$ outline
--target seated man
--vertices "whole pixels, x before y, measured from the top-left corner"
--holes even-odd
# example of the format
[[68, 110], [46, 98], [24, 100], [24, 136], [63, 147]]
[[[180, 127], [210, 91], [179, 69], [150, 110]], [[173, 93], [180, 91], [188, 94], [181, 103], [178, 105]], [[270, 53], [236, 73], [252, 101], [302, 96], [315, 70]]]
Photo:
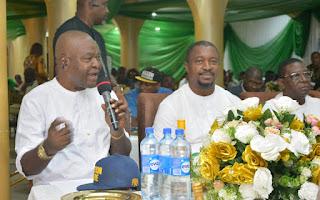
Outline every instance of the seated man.
[[316, 51], [311, 54], [311, 64], [307, 66], [308, 69], [313, 72], [312, 77], [312, 83], [314, 84], [313, 89], [317, 90], [318, 89], [320, 88], [320, 53]]
[[140, 93], [172, 93], [172, 90], [167, 88], [160, 87], [160, 86], [162, 79], [161, 73], [156, 69], [151, 67], [144, 69], [141, 74], [141, 76], [136, 76], [135, 78], [139, 81], [138, 84], [138, 88], [133, 89], [128, 92], [125, 96], [126, 99], [128, 103], [130, 114], [131, 112], [131, 117], [133, 118], [133, 122], [136, 120], [137, 116], [137, 99]]
[[263, 77], [262, 73], [260, 69], [256, 67], [251, 67], [245, 71], [243, 80], [239, 85], [231, 87], [228, 90], [235, 95], [240, 96], [241, 93], [244, 92], [260, 92], [264, 91], [264, 86]]
[[99, 49], [95, 41], [87, 33], [76, 31], [67, 31], [60, 36], [58, 40], [55, 52], [56, 58], [56, 77], [52, 80], [41, 85], [35, 88], [24, 97], [20, 110], [17, 129], [15, 146], [17, 154], [16, 165], [19, 172], [33, 180], [33, 185], [49, 184], [56, 181], [69, 181], [74, 180], [87, 179], [92, 177], [94, 165], [96, 161], [110, 154], [118, 153], [128, 155], [131, 149], [130, 141], [125, 135], [123, 127], [125, 123], [124, 118], [127, 107], [122, 100], [117, 101], [113, 99], [110, 101], [119, 120], [120, 127], [117, 132], [112, 128], [109, 115], [104, 112], [105, 108], [103, 97], [99, 95], [96, 85], [98, 73], [101, 68], [99, 57], [100, 55]]
[[[281, 63], [279, 67], [279, 80], [283, 86], [283, 92], [278, 94], [275, 98], [276, 99], [282, 96], [287, 96], [297, 101], [301, 105], [295, 113], [302, 121], [303, 117], [303, 114], [312, 114], [316, 115], [320, 117], [320, 99], [312, 97], [308, 95], [311, 88], [312, 88], [311, 83], [311, 79], [312, 75], [311, 71], [307, 69], [304, 65], [301, 60], [294, 58], [290, 58]], [[274, 110], [272, 102], [274, 100], [272, 99], [267, 101], [263, 109], [269, 108]]]
[[219, 54], [217, 48], [211, 43], [207, 41], [198, 41], [189, 47], [186, 57], [185, 64], [185, 68], [187, 72], [187, 77], [188, 83], [184, 85], [162, 101], [157, 112], [154, 123], [156, 137], [159, 139], [163, 137], [163, 128], [176, 128], [177, 120], [182, 119], [186, 120], [186, 128], [185, 132], [186, 138], [191, 144], [192, 152], [199, 152], [203, 142], [207, 137], [211, 126], [215, 119], [219, 119], [224, 116], [225, 110], [240, 103], [240, 99], [224, 89], [222, 87], [215, 85], [215, 81], [220, 62]]

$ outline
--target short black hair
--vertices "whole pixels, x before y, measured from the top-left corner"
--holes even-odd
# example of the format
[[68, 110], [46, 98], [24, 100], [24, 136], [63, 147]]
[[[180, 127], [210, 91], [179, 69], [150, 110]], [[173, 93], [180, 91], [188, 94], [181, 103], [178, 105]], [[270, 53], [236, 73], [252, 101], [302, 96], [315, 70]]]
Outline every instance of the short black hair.
[[255, 77], [256, 75], [260, 75], [260, 78], [262, 78], [262, 73], [261, 69], [257, 66], [252, 66], [250, 67], [244, 72], [244, 76], [248, 78], [249, 77]]
[[27, 83], [31, 83], [36, 80], [36, 73], [35, 69], [31, 68], [27, 68], [24, 70], [24, 74], [25, 82]]
[[314, 55], [319, 54], [320, 56], [320, 52], [316, 51], [315, 51], [311, 53], [311, 59]]
[[302, 64], [303, 63], [300, 59], [294, 58], [290, 58], [282, 62], [279, 66], [278, 71], [278, 75], [280, 78], [284, 76], [288, 65], [293, 64], [291, 63], [295, 63], [297, 62]]
[[30, 55], [34, 55], [39, 56], [43, 54], [43, 48], [41, 44], [39, 43], [34, 43], [31, 48], [30, 51]]
[[207, 47], [210, 46], [214, 48], [217, 52], [217, 53], [219, 57], [219, 53], [217, 47], [212, 43], [208, 41], [202, 40], [200, 41], [198, 41], [192, 44], [188, 47], [185, 59], [185, 63], [186, 62], [188, 63], [192, 50], [197, 46], [203, 46]]

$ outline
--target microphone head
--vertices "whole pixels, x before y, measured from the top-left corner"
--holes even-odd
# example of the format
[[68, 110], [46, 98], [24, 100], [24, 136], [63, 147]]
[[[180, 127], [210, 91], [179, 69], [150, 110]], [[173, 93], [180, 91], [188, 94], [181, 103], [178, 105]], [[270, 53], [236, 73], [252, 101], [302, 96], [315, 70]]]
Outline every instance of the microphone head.
[[99, 80], [96, 86], [97, 86], [98, 91], [100, 95], [106, 91], [111, 92], [112, 89], [111, 82], [106, 79], [102, 79], [104, 80]]

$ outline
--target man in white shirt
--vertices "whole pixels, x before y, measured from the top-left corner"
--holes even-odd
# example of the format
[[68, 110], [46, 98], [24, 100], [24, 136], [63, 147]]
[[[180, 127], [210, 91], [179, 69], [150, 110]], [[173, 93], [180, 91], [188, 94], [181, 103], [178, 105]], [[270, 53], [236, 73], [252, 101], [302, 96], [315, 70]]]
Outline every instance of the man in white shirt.
[[278, 94], [275, 98], [268, 101], [264, 104], [264, 109], [271, 108], [269, 109], [275, 110], [273, 103], [274, 99], [280, 98], [282, 96], [287, 96], [297, 101], [300, 105], [298, 109], [294, 113], [303, 121], [303, 115], [313, 114], [320, 117], [320, 99], [312, 97], [308, 95], [312, 87], [311, 82], [312, 72], [305, 67], [302, 61], [295, 58], [291, 58], [284, 61], [279, 67], [279, 75], [280, 79], [279, 82], [284, 86], [283, 92]]
[[52, 80], [41, 85], [35, 88], [26, 95], [22, 102], [19, 115], [16, 139], [16, 149], [17, 155], [16, 164], [18, 171], [28, 178], [33, 180], [34, 185], [48, 184], [58, 181], [68, 181], [92, 178], [95, 162], [109, 154], [117, 153], [128, 155], [131, 149], [131, 145], [129, 139], [125, 136], [125, 132], [123, 128], [125, 123], [124, 118], [127, 106], [121, 99], [117, 101], [113, 99], [110, 102], [119, 120], [120, 128], [116, 132], [111, 125], [109, 115], [105, 113], [105, 107], [103, 99], [99, 94], [97, 90], [96, 85], [98, 74], [101, 68], [100, 59], [100, 51], [95, 41], [87, 33], [76, 31], [67, 31], [60, 36], [57, 42], [55, 56], [56, 54], [56, 77]]
[[207, 137], [211, 126], [215, 119], [220, 119], [224, 116], [224, 112], [228, 109], [240, 103], [240, 99], [222, 88], [222, 87], [215, 85], [215, 80], [220, 61], [218, 50], [213, 44], [207, 41], [199, 41], [195, 43], [188, 49], [185, 64], [185, 68], [187, 72], [188, 82], [165, 99], [161, 103], [155, 118], [154, 125], [156, 136], [158, 139], [162, 138], [163, 134], [162, 132], [163, 128], [176, 128], [177, 119], [182, 119], [186, 120], [186, 128], [185, 132], [186, 138], [191, 144], [192, 152], [199, 152], [203, 142]]

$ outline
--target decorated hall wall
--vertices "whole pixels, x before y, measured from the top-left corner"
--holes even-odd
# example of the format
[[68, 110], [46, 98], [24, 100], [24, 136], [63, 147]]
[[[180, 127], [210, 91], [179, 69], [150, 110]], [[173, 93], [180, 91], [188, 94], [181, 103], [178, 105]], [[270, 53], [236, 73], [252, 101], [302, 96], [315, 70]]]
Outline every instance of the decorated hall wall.
[[[292, 56], [304, 58], [308, 65], [310, 52], [319, 49], [319, 46], [315, 45], [315, 40], [319, 40], [319, 21], [307, 13], [293, 18], [286, 15], [262, 19], [228, 23], [225, 27], [225, 45], [224, 68], [233, 70], [236, 75], [247, 68], [253, 65], [260, 66], [264, 72], [270, 70], [277, 71], [278, 66], [281, 61]], [[182, 22], [146, 20], [140, 32], [139, 39], [139, 70], [149, 66], [154, 66], [158, 68], [162, 71], [173, 76], [178, 81], [185, 73], [183, 66], [185, 53], [188, 47], [194, 40], [193, 22]], [[99, 27], [98, 29], [105, 38], [107, 50], [112, 57], [112, 62], [114, 67], [120, 66], [120, 38], [118, 29], [113, 25], [108, 25], [108, 28]]]

